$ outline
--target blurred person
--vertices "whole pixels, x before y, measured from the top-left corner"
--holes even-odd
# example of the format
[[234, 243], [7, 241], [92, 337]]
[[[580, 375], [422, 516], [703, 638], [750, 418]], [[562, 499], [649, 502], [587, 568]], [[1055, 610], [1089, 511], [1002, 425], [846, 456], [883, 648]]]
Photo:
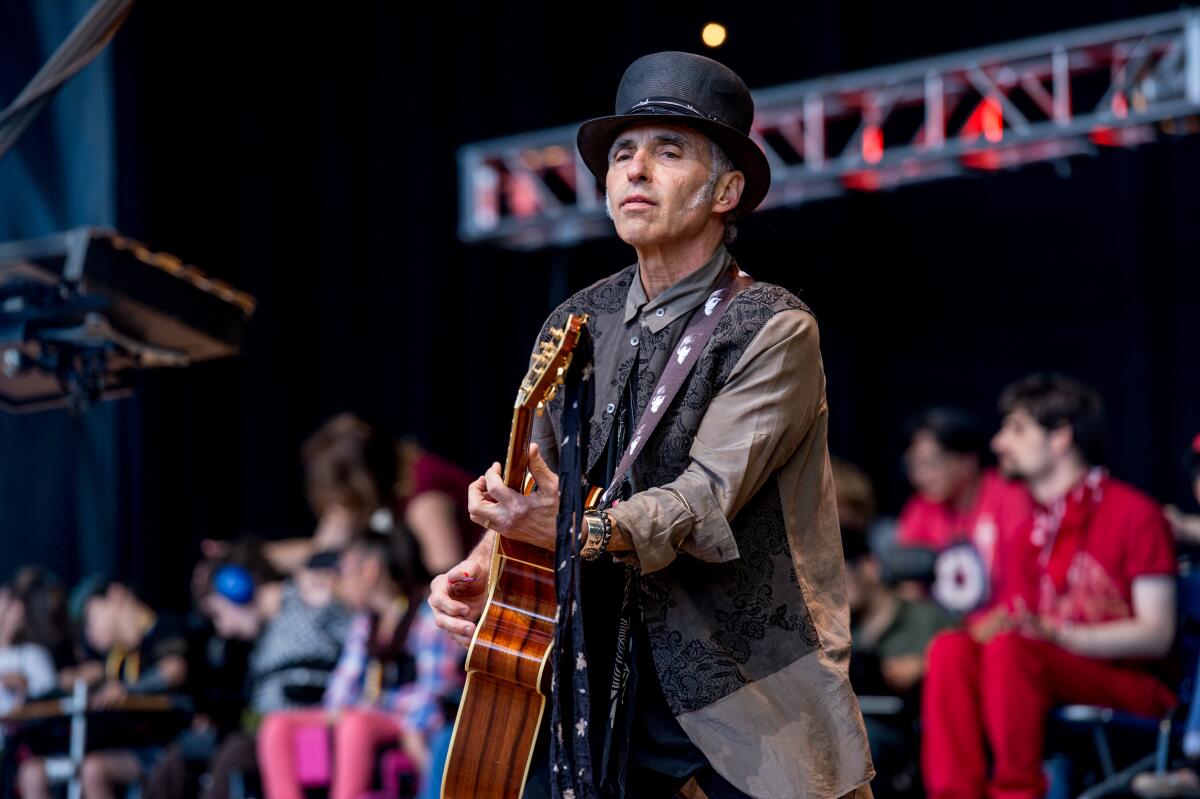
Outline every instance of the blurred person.
[[878, 674], [869, 677], [856, 667], [852, 667], [852, 677], [857, 673], [867, 684], [855, 684], [856, 692], [894, 695], [909, 700], [915, 699], [917, 690], [926, 670], [926, 648], [937, 633], [955, 625], [957, 617], [929, 599], [914, 600], [903, 597], [893, 589], [887, 568], [858, 535], [851, 533], [843, 539], [847, 565], [847, 593], [852, 619], [852, 655], [872, 661], [867, 669], [877, 670]]
[[76, 654], [73, 644], [66, 592], [59, 578], [52, 572], [40, 566], [28, 565], [18, 570], [10, 583], [14, 596], [20, 600], [23, 610], [23, 626], [25, 638], [31, 643], [41, 646], [49, 652], [57, 669], [68, 667], [76, 663]]
[[954, 625], [955, 617], [927, 598], [906, 599], [893, 589], [895, 575], [869, 547], [866, 530], [871, 526], [876, 499], [869, 479], [857, 467], [838, 461], [833, 466], [847, 576], [847, 599], [851, 614], [851, 683], [858, 696], [895, 696], [903, 702], [898, 713], [874, 714], [865, 706], [863, 716], [872, 758], [877, 774], [872, 786], [875, 794], [886, 797], [904, 793], [915, 781], [919, 748], [914, 737], [919, 709], [919, 685], [926, 669], [925, 649], [935, 634]]
[[[320, 704], [329, 677], [337, 663], [352, 619], [352, 612], [336, 595], [339, 555], [334, 552], [322, 552], [311, 556], [306, 566], [278, 588], [268, 585], [266, 597], [258, 597], [249, 609], [235, 604], [223, 596], [214, 597], [213, 614], [218, 630], [227, 635], [258, 639], [250, 658], [250, 703], [259, 713]], [[253, 620], [246, 618], [253, 611]]]
[[354, 539], [339, 563], [339, 596], [356, 613], [345, 639], [342, 655], [325, 692], [324, 710], [275, 712], [265, 716], [258, 737], [259, 763], [265, 791], [272, 799], [298, 799], [302, 794], [294, 765], [293, 739], [299, 729], [328, 725], [333, 736], [333, 771], [330, 795], [335, 799], [353, 799], [369, 788], [374, 771], [377, 746], [397, 741], [417, 766], [423, 780], [441, 776], [428, 774], [428, 737], [448, 721], [442, 716], [442, 700], [459, 691], [462, 680], [462, 653], [450, 636], [437, 627], [426, 601], [428, 576], [421, 562], [416, 540], [401, 527], [398, 535], [390, 539], [374, 532]]
[[996, 590], [995, 584], [1004, 580], [1004, 554], [1009, 542], [1022, 534], [1032, 515], [1032, 501], [1025, 486], [1021, 482], [1006, 479], [998, 470], [986, 466], [988, 438], [974, 418], [961, 409], [940, 406], [926, 411], [910, 426], [910, 441], [904, 457], [907, 474], [916, 492], [907, 502], [899, 516], [896, 545], [909, 547], [920, 546], [939, 551], [956, 550], [942, 565], [954, 572], [941, 580], [953, 585], [954, 598], [942, 598], [957, 611], [968, 612], [984, 607]]
[[[1200, 776], [1192, 766], [1162, 773], [1149, 772], [1138, 775], [1131, 785], [1134, 792], [1144, 797], [1200, 796]], [[1200, 679], [1194, 678], [1195, 691], [1193, 695], [1181, 745], [1184, 756], [1194, 764], [1200, 760]], [[1186, 546], [1200, 546], [1200, 516], [1187, 514], [1173, 504], [1164, 510], [1178, 542]], [[1200, 435], [1196, 435], [1192, 440], [1184, 459], [1184, 467], [1196, 502], [1200, 504]]]
[[[344, 550], [360, 531], [369, 529], [389, 535], [399, 522], [409, 527], [421, 544], [426, 569], [437, 573], [457, 563], [478, 540], [483, 531], [468, 518], [464, 501], [472, 477], [453, 463], [427, 452], [411, 441], [396, 442], [352, 414], [342, 413], [326, 422], [306, 440], [301, 449], [309, 505], [318, 520], [312, 537], [266, 542], [263, 553], [274, 568], [290, 575], [318, 550]], [[221, 555], [220, 542], [207, 542], [206, 552]]]
[[[1180, 543], [1192, 546], [1200, 546], [1200, 515], [1186, 513], [1175, 505], [1168, 505], [1165, 509], [1165, 513], [1175, 535]], [[1200, 434], [1196, 434], [1185, 456], [1185, 466], [1195, 502], [1200, 505]]]
[[209, 777], [204, 799], [225, 799], [229, 796], [231, 775], [253, 771], [257, 766], [255, 736], [261, 719], [268, 713], [319, 705], [327, 683], [339, 658], [352, 615], [335, 597], [338, 555], [332, 551], [314, 554], [303, 569], [282, 583], [258, 583], [248, 569], [233, 562], [214, 569], [201, 603], [225, 649], [252, 646], [242, 665], [243, 679], [239, 681], [238, 715], [217, 726], [209, 745], [197, 748], [194, 738], [186, 738], [171, 748], [151, 776], [145, 793], [146, 799], [178, 799], [188, 795], [193, 764], [202, 763]]
[[[1175, 623], [1175, 567], [1173, 543], [1159, 505], [1136, 489], [1115, 479], [1104, 470], [1103, 411], [1100, 398], [1093, 389], [1058, 375], [1032, 375], [1007, 387], [998, 402], [1004, 423], [991, 442], [1003, 473], [1025, 481], [1037, 505], [1014, 560], [1005, 602], [984, 626], [939, 635], [932, 643], [922, 703], [924, 783], [930, 797], [1039, 797], [1047, 790], [1042, 765], [1045, 718], [1054, 705], [1066, 703], [1097, 704], [1140, 715], [1157, 716], [1174, 706], [1176, 697], [1157, 672], [1173, 643]], [[985, 755], [985, 743], [994, 757], [990, 776]]]
[[[29, 565], [19, 569], [11, 581], [0, 592], [0, 691], [0, 715], [12, 712], [27, 700], [54, 692], [58, 686], [57, 667], [74, 664], [74, 653], [70, 641], [65, 592], [57, 576], [42, 567]], [[0, 795], [9, 796], [19, 757], [25, 756], [20, 732], [5, 739], [0, 756]]]
[[5, 715], [19, 708], [27, 699], [36, 698], [56, 689], [56, 672], [51, 654], [47, 648], [31, 639], [25, 598], [12, 584], [0, 587], [0, 715]]
[[[126, 584], [101, 578], [91, 578], [83, 583], [72, 597], [72, 605], [80, 621], [88, 646], [104, 658], [100, 668], [103, 678], [89, 700], [94, 709], [103, 710], [115, 707], [129, 694], [162, 694], [182, 690], [187, 678], [187, 646], [180, 624], [168, 614], [160, 614], [138, 598]], [[88, 753], [83, 761], [80, 778], [86, 799], [105, 799], [116, 796], [117, 787], [136, 783], [146, 774], [161, 751], [160, 747], [144, 747], [137, 750], [112, 749]], [[49, 786], [42, 758], [31, 758], [20, 765], [18, 779], [23, 799], [41, 799], [49, 796]]]
[[839, 458], [831, 457], [831, 470], [836, 496], [839, 523], [844, 533], [848, 530], [865, 534], [871, 526], [875, 518], [876, 510], [876, 499], [874, 489], [868, 476], [857, 466]]

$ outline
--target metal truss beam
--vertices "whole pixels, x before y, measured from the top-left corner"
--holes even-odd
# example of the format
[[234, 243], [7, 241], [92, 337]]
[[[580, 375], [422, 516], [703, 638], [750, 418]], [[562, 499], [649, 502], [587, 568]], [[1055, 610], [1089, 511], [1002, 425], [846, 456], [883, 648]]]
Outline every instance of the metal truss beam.
[[[1200, 10], [1182, 11], [1050, 35], [898, 65], [784, 85], [755, 92], [756, 116], [751, 134], [772, 163], [772, 188], [761, 207], [793, 206], [854, 191], [892, 189], [902, 185], [1090, 153], [1107, 146], [1134, 146], [1153, 140], [1160, 131], [1170, 134], [1200, 131]], [[466, 145], [458, 153], [460, 185], [460, 239], [469, 242], [490, 242], [520, 250], [567, 245], [612, 232], [596, 184], [575, 151], [575, 125]]]

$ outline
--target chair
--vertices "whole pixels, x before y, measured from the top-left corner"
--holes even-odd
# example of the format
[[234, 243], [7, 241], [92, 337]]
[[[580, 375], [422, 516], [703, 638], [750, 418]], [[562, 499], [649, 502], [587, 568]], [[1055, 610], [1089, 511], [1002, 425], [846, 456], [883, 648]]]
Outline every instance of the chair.
[[[1152, 718], [1126, 713], [1102, 706], [1071, 705], [1058, 708], [1051, 714], [1051, 725], [1089, 731], [1100, 770], [1100, 780], [1080, 794], [1079, 799], [1096, 799], [1114, 793], [1127, 791], [1134, 776], [1152, 768], [1161, 773], [1166, 771], [1172, 744], [1177, 744], [1182, 735], [1178, 719], [1185, 719], [1196, 687], [1196, 672], [1200, 659], [1200, 564], [1186, 558], [1180, 561], [1178, 574], [1176, 652], [1182, 677], [1178, 690], [1180, 704], [1163, 718]], [[1115, 736], [1143, 741], [1145, 754], [1131, 763], [1118, 768], [1113, 756]]]

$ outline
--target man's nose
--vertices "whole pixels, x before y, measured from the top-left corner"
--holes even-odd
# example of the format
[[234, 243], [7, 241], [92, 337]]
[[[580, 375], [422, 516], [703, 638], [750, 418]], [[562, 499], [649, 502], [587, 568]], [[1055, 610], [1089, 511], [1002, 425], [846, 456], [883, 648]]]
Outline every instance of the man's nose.
[[632, 156], [626, 165], [627, 178], [631, 181], [646, 181], [650, 178], [648, 161], [646, 152], [638, 148]]

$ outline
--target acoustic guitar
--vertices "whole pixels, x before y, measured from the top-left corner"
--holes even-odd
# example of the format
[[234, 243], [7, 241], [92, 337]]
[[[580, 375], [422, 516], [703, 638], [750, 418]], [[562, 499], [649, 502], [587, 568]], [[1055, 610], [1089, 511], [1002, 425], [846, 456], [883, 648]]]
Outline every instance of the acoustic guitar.
[[[468, 651], [466, 684], [452, 736], [442, 787], [443, 799], [519, 799], [523, 790], [549, 690], [548, 658], [553, 642], [558, 611], [555, 588], [554, 552], [498, 535], [489, 575], [490, 592]], [[551, 328], [549, 340], [541, 343], [517, 394], [503, 479], [508, 487], [528, 493], [533, 487], [527, 474], [528, 452], [535, 414], [540, 414], [562, 384], [587, 317], [571, 315], [561, 329]]]

